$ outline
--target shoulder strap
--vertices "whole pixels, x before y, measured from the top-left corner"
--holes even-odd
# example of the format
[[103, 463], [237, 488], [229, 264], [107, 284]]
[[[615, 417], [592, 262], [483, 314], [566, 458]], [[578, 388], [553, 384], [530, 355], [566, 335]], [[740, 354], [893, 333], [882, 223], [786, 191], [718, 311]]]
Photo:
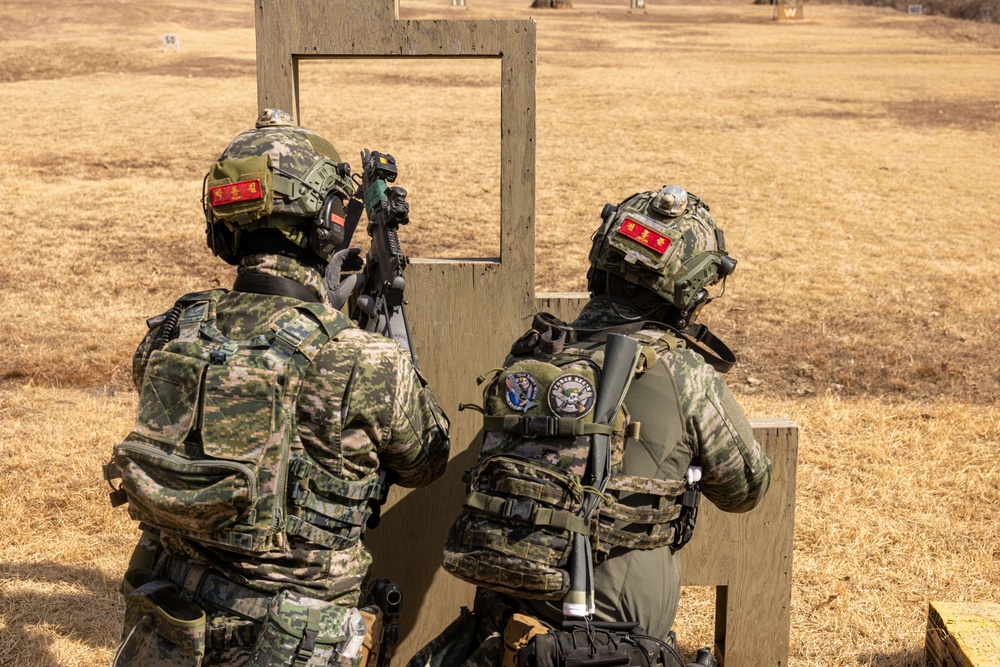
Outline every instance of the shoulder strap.
[[177, 322], [178, 337], [183, 340], [195, 340], [203, 323], [218, 336], [210, 335], [209, 337], [220, 342], [229, 342], [215, 327], [218, 300], [228, 291], [223, 289], [219, 289], [185, 294], [176, 303], [183, 308]]
[[[275, 335], [269, 350], [265, 354], [265, 358], [277, 367], [283, 366], [298, 350], [311, 363], [320, 348], [326, 341], [334, 339], [340, 332], [354, 326], [352, 321], [328, 305], [321, 303], [304, 303], [293, 307], [296, 314]], [[326, 340], [316, 340], [319, 333], [326, 334]]]
[[687, 343], [689, 348], [703, 357], [705, 361], [720, 373], [726, 373], [734, 366], [737, 360], [735, 355], [725, 343], [709, 331], [708, 327], [702, 324], [698, 324], [687, 327], [684, 331], [672, 330]]
[[297, 306], [298, 310], [312, 313], [319, 321], [325, 332], [329, 338], [333, 339], [342, 331], [354, 327], [353, 321], [331, 306], [318, 302], [308, 303]]
[[297, 281], [288, 278], [249, 271], [238, 274], [232, 289], [239, 292], [281, 296], [292, 298], [309, 303], [321, 303], [321, 297]]

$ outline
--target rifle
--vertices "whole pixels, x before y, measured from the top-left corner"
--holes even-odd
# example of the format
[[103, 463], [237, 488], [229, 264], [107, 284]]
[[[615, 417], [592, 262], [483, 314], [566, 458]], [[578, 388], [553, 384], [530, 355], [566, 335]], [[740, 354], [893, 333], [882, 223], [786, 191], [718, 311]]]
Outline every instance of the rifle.
[[[398, 227], [409, 222], [409, 205], [406, 201], [406, 189], [388, 185], [396, 180], [397, 170], [394, 158], [390, 155], [365, 149], [361, 153], [363, 168], [359, 193], [368, 219], [367, 230], [371, 243], [364, 262], [362, 289], [351, 309], [351, 318], [356, 320], [360, 328], [381, 334], [397, 342], [401, 348], [409, 352], [415, 368], [417, 364], [411, 340], [404, 299], [405, 281], [403, 274], [410, 260], [402, 253], [398, 235]], [[344, 240], [337, 249], [348, 248], [360, 214], [361, 203], [354, 198], [348, 206]]]
[[372, 591], [372, 597], [376, 605], [381, 610], [383, 615], [380, 641], [378, 651], [377, 664], [369, 667], [389, 667], [398, 639], [398, 619], [402, 609], [402, 592], [400, 587], [387, 578], [380, 578], [375, 581]]

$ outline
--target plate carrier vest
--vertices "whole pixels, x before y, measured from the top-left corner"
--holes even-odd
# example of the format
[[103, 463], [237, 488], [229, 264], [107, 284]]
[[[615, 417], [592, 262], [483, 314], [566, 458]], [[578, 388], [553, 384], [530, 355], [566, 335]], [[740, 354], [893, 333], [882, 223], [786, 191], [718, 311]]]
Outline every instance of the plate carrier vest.
[[[684, 479], [666, 480], [622, 474], [625, 448], [639, 446], [640, 423], [630, 421], [626, 402], [609, 427], [593, 423], [593, 409], [604, 357], [604, 337], [623, 329], [577, 330], [546, 324], [555, 318], [542, 313], [529, 331], [514, 344], [503, 368], [495, 370], [483, 393], [484, 435], [478, 462], [465, 476], [469, 491], [461, 513], [449, 532], [443, 556], [444, 569], [465, 581], [516, 597], [555, 600], [564, 598], [570, 586], [568, 563], [575, 533], [589, 534], [594, 562], [604, 561], [613, 548], [649, 550], [668, 546], [678, 550], [690, 539], [701, 493]], [[589, 523], [582, 516], [584, 494], [600, 492], [584, 484], [592, 433], [611, 433], [611, 478]], [[660, 356], [686, 343], [668, 331], [660, 338], [624, 331], [642, 345], [636, 378], [655, 366]], [[680, 423], [679, 411], [666, 404], [663, 418]], [[481, 385], [490, 373], [476, 379]]]
[[279, 331], [244, 341], [231, 341], [216, 327], [218, 301], [226, 289], [187, 294], [178, 301], [177, 338], [150, 354], [141, 388], [135, 427], [125, 441], [115, 446], [111, 462], [105, 466], [105, 478], [122, 480], [111, 496], [113, 506], [128, 502], [129, 515], [143, 524], [208, 545], [252, 555], [287, 550], [289, 535], [335, 550], [343, 550], [357, 542], [381, 490], [376, 473], [358, 481], [347, 481], [321, 468], [304, 450], [296, 426], [296, 405], [302, 378], [317, 353], [353, 322], [323, 303], [301, 303], [278, 315]]

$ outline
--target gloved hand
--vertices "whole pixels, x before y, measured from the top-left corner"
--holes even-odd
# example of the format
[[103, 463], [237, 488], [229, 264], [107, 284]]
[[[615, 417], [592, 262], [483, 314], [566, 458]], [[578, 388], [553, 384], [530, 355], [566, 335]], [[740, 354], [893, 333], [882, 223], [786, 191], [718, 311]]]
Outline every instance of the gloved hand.
[[341, 271], [360, 271], [363, 267], [363, 261], [360, 257], [360, 248], [348, 248], [334, 253], [327, 267], [324, 278], [324, 286], [331, 304], [335, 309], [340, 310], [353, 294], [359, 294], [365, 283], [365, 277], [363, 273], [354, 273], [341, 280]]

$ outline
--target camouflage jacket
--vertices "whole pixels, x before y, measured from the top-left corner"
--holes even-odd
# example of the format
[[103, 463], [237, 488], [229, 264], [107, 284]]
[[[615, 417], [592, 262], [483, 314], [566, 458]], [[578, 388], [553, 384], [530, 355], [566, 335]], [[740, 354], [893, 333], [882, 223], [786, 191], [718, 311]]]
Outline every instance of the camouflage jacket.
[[[396, 473], [396, 483], [409, 488], [426, 486], [443, 473], [449, 455], [448, 420], [414, 370], [407, 355], [393, 340], [357, 329], [349, 329], [321, 349], [304, 375], [296, 409], [297, 425], [302, 444], [312, 459], [332, 473], [348, 481], [358, 481], [382, 467]], [[362, 538], [346, 550], [335, 551], [293, 538], [289, 554], [253, 558], [164, 534], [162, 538], [163, 548], [172, 556], [207, 564], [235, 581], [269, 594], [285, 588], [351, 606], [358, 603], [361, 582], [373, 562]], [[217, 327], [231, 340], [245, 340], [270, 331], [275, 318], [298, 302], [288, 297], [231, 291], [219, 299]], [[252, 272], [293, 279], [326, 300], [320, 273], [284, 256], [249, 255], [240, 262], [239, 273]], [[152, 328], [140, 344], [133, 358], [133, 380], [139, 388], [158, 328]], [[354, 382], [349, 387], [333, 386], [324, 378], [339, 367], [351, 367], [360, 360]], [[341, 396], [342, 410], [333, 411], [326, 397]]]
[[[675, 385], [684, 426], [682, 440], [677, 446], [689, 452], [691, 461], [702, 468], [701, 490], [707, 499], [725, 512], [745, 512], [755, 507], [770, 485], [771, 464], [753, 437], [751, 426], [722, 377], [695, 352], [679, 347], [660, 357]], [[589, 301], [572, 325], [581, 328], [602, 328], [628, 323], [627, 317], [636, 317], [640, 314], [626, 303], [616, 300], [613, 305], [609, 297], [598, 297]], [[656, 328], [640, 331], [649, 337], [659, 337], [665, 334]]]

